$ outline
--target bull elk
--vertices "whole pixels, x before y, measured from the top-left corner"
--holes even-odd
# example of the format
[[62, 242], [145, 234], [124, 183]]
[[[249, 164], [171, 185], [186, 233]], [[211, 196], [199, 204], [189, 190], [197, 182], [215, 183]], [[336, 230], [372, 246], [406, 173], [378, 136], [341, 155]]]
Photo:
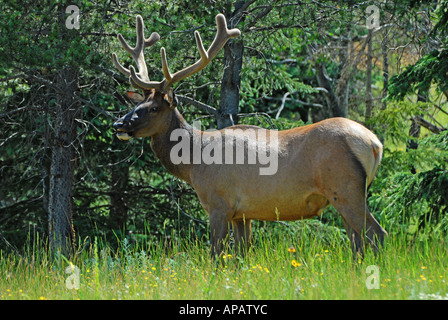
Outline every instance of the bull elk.
[[[282, 131], [268, 130], [256, 126], [238, 125], [217, 131], [203, 131], [188, 124], [177, 109], [177, 100], [171, 88], [174, 84], [198, 72], [207, 66], [229, 39], [241, 35], [238, 29], [228, 30], [225, 17], [220, 13], [216, 16], [217, 34], [206, 52], [198, 31], [194, 33], [200, 58], [197, 62], [173, 74], [169, 70], [165, 50], [161, 48], [162, 70], [165, 78], [160, 82], [150, 81], [143, 53], [145, 48], [151, 46], [161, 38], [155, 31], [147, 40], [144, 36], [144, 26], [142, 17], [137, 15], [136, 24], [137, 42], [133, 49], [120, 34], [118, 38], [122, 46], [134, 59], [138, 68], [138, 73], [131, 65], [128, 70], [118, 62], [117, 56], [113, 52], [113, 61], [117, 69], [129, 78], [132, 86], [143, 93], [128, 92], [129, 97], [137, 103], [136, 108], [115, 122], [113, 126], [119, 139], [126, 140], [133, 138], [151, 137], [151, 148], [164, 167], [173, 175], [185, 181], [193, 187], [204, 209], [208, 212], [210, 221], [211, 253], [213, 257], [222, 252], [224, 240], [228, 234], [229, 222], [233, 227], [236, 246], [249, 247], [252, 219], [270, 221], [282, 220], [287, 221], [309, 218], [318, 215], [330, 204], [339, 212], [342, 218], [354, 252], [363, 251], [365, 240], [377, 248], [387, 233], [369, 212], [366, 203], [366, 191], [372, 182], [382, 157], [382, 144], [372, 132], [356, 122], [343, 118], [332, 118], [313, 124]], [[222, 155], [229, 143], [235, 148], [243, 145], [246, 161], [250, 150], [277, 150], [277, 169], [275, 174], [267, 175], [260, 174], [261, 163], [208, 163], [193, 161], [193, 155], [186, 155], [191, 161], [173, 161], [171, 152], [177, 142], [173, 140], [173, 132], [181, 130], [183, 135], [193, 149], [199, 144], [199, 150], [203, 150], [215, 141], [218, 134], [227, 142], [222, 144]]]

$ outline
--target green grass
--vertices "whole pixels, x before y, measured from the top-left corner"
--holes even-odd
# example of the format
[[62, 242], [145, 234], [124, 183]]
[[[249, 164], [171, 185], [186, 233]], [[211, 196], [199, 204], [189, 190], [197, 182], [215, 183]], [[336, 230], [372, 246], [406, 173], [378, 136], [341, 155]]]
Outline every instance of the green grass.
[[[382, 253], [376, 257], [368, 251], [364, 259], [353, 259], [348, 242], [335, 231], [326, 240], [313, 236], [300, 239], [296, 236], [266, 232], [258, 232], [253, 248], [245, 258], [236, 257], [230, 249], [219, 263], [210, 260], [208, 246], [199, 241], [179, 241], [163, 244], [149, 243], [144, 246], [131, 246], [127, 240], [122, 241], [119, 250], [113, 251], [105, 244], [96, 241], [70, 261], [79, 269], [79, 289], [68, 289], [66, 285], [70, 263], [65, 259], [51, 260], [42, 248], [26, 250], [21, 258], [2, 252], [0, 259], [0, 299], [221, 299], [427, 299], [448, 298], [448, 271], [447, 242], [439, 239], [433, 239], [422, 242], [407, 243], [404, 236], [396, 235], [388, 237]], [[370, 275], [365, 269], [370, 265], [378, 266], [379, 273], [379, 289], [368, 289], [365, 282]]]

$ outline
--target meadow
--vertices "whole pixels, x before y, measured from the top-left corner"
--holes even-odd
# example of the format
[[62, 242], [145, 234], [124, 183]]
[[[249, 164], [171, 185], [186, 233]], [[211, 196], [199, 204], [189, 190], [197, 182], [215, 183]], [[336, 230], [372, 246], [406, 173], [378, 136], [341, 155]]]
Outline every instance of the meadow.
[[[0, 46], [0, 127], [0, 300], [282, 300], [372, 300], [411, 300], [448, 299], [448, 10], [448, 1], [339, 1], [336, 9], [333, 1], [213, 1], [141, 1], [82, 1], [70, 17], [62, 1], [37, 1], [38, 6], [29, 6], [28, 0], [1, 1]], [[331, 208], [317, 219], [287, 223], [256, 223], [252, 249], [243, 257], [235, 255], [230, 242], [220, 260], [210, 259], [207, 217], [193, 189], [171, 176], [150, 151], [150, 139], [120, 143], [112, 130], [113, 122], [134, 107], [126, 97], [129, 76], [122, 77], [113, 66], [111, 52], [119, 53], [119, 62], [127, 66], [132, 63], [114, 35], [119, 33], [135, 44], [135, 15], [142, 15], [147, 29], [163, 35], [158, 45], [165, 47], [171, 70], [181, 70], [196, 58], [195, 31], [200, 31], [207, 47], [212, 42], [215, 15], [224, 12], [233, 28], [239, 28], [243, 34], [200, 74], [174, 88], [180, 100], [179, 109], [189, 123], [200, 118], [205, 130], [234, 122], [284, 130], [329, 117], [343, 116], [365, 124], [384, 141], [384, 155], [377, 176], [368, 192], [368, 207], [389, 234], [380, 253], [367, 250], [363, 258], [353, 255], [338, 213], [328, 215]], [[68, 217], [77, 241], [76, 254], [68, 257], [48, 253], [55, 217]], [[161, 80], [159, 53], [147, 50], [147, 58], [151, 79]], [[375, 7], [379, 25], [373, 29], [367, 8]], [[78, 21], [78, 30], [70, 21]]]
[[[332, 228], [325, 238], [307, 234], [301, 239], [295, 234], [270, 232], [265, 230], [256, 234], [253, 247], [244, 258], [238, 256], [229, 248], [219, 261], [211, 261], [209, 254], [209, 246], [202, 240], [167, 240], [163, 243], [151, 242], [136, 244], [126, 239], [121, 240], [118, 248], [113, 249], [101, 239], [92, 239], [91, 243], [69, 261], [62, 256], [52, 260], [44, 249], [38, 246], [31, 246], [19, 256], [1, 251], [0, 264], [0, 300], [24, 299], [47, 300], [107, 299], [116, 300], [138, 299], [189, 300], [224, 300], [259, 299], [268, 300], [349, 299], [448, 299], [448, 243], [444, 240], [430, 237], [423, 240], [410, 240], [405, 234], [395, 234], [388, 237], [380, 254], [376, 255], [368, 249], [364, 258], [353, 258], [348, 241], [338, 228]], [[316, 225], [315, 221], [296, 221], [297, 225], [303, 224]]]

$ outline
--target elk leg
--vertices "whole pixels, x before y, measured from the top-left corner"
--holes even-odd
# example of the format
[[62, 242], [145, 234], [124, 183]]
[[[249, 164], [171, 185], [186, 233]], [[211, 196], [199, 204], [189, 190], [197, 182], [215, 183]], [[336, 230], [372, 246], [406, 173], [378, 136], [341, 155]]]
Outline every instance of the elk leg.
[[358, 252], [362, 257], [363, 255], [363, 249], [364, 245], [363, 240], [360, 234], [357, 233], [347, 222], [341, 214], [341, 216], [346, 232], [351, 244], [351, 248], [353, 253], [353, 258], [355, 259]]
[[387, 236], [387, 233], [373, 216], [370, 212], [368, 208], [366, 208], [368, 215], [368, 219], [370, 223], [366, 229], [365, 236], [371, 245], [374, 247], [375, 251], [379, 251], [382, 246], [384, 241], [384, 237]]
[[335, 201], [330, 201], [343, 218], [346, 229], [352, 245], [352, 249], [354, 254], [358, 253], [362, 254], [365, 243], [364, 238], [377, 250], [379, 250], [379, 246], [383, 244], [384, 236], [388, 234], [380, 225], [369, 211], [366, 204], [365, 197], [358, 197], [356, 202], [356, 197], [353, 196], [345, 201], [341, 196]]
[[251, 235], [251, 220], [247, 219], [243, 219], [241, 220], [233, 220], [232, 223], [233, 228], [234, 232], [235, 242], [235, 248], [238, 253], [242, 255], [244, 255], [249, 248], [250, 247]]
[[210, 229], [211, 251], [211, 255], [213, 259], [222, 254], [223, 248], [223, 244], [226, 237], [228, 233], [228, 224], [227, 215], [220, 211], [216, 210], [210, 212]]

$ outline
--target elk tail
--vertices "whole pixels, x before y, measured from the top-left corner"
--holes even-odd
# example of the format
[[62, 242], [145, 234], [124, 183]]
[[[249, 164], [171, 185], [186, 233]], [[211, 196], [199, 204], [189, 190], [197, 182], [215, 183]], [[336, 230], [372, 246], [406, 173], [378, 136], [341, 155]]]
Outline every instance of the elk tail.
[[371, 141], [371, 145], [374, 159], [374, 164], [371, 171], [367, 176], [367, 189], [371, 184], [374, 178], [377, 171], [382, 158], [383, 150], [382, 144], [378, 141], [377, 142], [376, 139]]

